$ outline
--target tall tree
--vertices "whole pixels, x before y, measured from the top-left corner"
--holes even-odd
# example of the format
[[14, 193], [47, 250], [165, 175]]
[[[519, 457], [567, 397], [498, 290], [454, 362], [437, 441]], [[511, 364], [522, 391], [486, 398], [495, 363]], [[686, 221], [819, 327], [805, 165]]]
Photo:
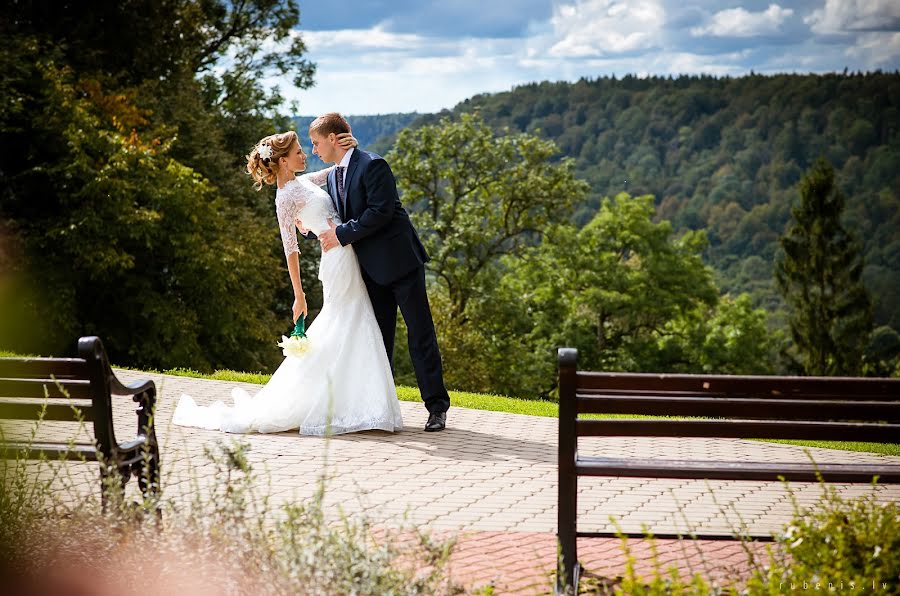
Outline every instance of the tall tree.
[[[553, 349], [564, 344], [578, 348], [584, 367], [597, 370], [665, 371], [681, 367], [681, 362], [663, 361], [671, 350], [659, 347], [662, 340], [692, 326], [690, 320], [673, 329], [672, 323], [688, 317], [697, 309], [714, 309], [719, 297], [710, 272], [700, 257], [707, 244], [705, 233], [697, 230], [675, 238], [669, 221], [653, 222], [653, 198], [649, 195], [634, 197], [622, 192], [615, 197], [605, 198], [594, 218], [580, 230], [571, 225], [554, 226], [540, 245], [532, 248], [520, 259], [508, 262], [509, 272], [499, 285], [491, 314], [482, 325], [487, 326], [507, 344], [518, 341], [526, 347], [513, 354], [522, 365], [519, 371], [512, 362], [510, 367], [521, 380], [510, 378], [509, 383], [529, 382], [545, 394], [554, 388]], [[678, 361], [690, 356], [678, 353]]]
[[[571, 217], [573, 205], [584, 200], [587, 185], [574, 176], [572, 159], [559, 159], [557, 144], [526, 133], [513, 134], [487, 126], [477, 114], [465, 114], [456, 119], [442, 118], [438, 123], [401, 131], [389, 157], [404, 199], [431, 259], [427, 266], [433, 281], [430, 298], [445, 365], [445, 376], [449, 386], [481, 390], [514, 390], [501, 376], [515, 373], [495, 355], [501, 349], [506, 359], [522, 353], [513, 345], [499, 338], [488, 323], [497, 300], [496, 288], [508, 269], [503, 259], [521, 257], [529, 247], [537, 244], [549, 228]], [[412, 380], [411, 366], [401, 345], [397, 367], [399, 381]]]
[[527, 134], [498, 134], [476, 114], [462, 114], [456, 122], [446, 118], [436, 124], [402, 131], [389, 158], [396, 173], [404, 201], [414, 210], [413, 218], [432, 260], [427, 265], [430, 272], [446, 286], [453, 317], [466, 320], [468, 303], [483, 294], [494, 281], [492, 274], [504, 255], [521, 255], [526, 248], [538, 241], [549, 225], [568, 220], [574, 205], [584, 200], [588, 185], [573, 176], [574, 161], [568, 158], [556, 159], [559, 150], [555, 143]]
[[793, 220], [780, 240], [784, 255], [776, 264], [776, 278], [778, 286], [790, 309], [790, 330], [793, 341], [793, 353], [787, 354], [807, 375], [853, 375], [861, 372], [863, 354], [872, 330], [872, 309], [870, 299], [861, 279], [864, 264], [859, 245], [841, 221], [847, 199], [835, 183], [834, 170], [830, 163], [820, 158], [803, 177], [800, 183], [800, 203], [792, 209]]
[[272, 367], [281, 358], [271, 339], [290, 324], [290, 295], [270, 193], [255, 193], [244, 171], [243, 156], [257, 139], [287, 125], [275, 112], [282, 101], [277, 92], [263, 88], [261, 78], [267, 72], [292, 73], [298, 86], [309, 86], [314, 67], [304, 59], [302, 39], [293, 32], [300, 16], [296, 0], [131, 0], [84, 3], [14, 0], [0, 4], [0, 217], [0, 233], [10, 236], [20, 258], [12, 264], [21, 292], [0, 291], [0, 345], [8, 349], [58, 354], [70, 350], [77, 335], [100, 334], [115, 362], [132, 366], [259, 369]]

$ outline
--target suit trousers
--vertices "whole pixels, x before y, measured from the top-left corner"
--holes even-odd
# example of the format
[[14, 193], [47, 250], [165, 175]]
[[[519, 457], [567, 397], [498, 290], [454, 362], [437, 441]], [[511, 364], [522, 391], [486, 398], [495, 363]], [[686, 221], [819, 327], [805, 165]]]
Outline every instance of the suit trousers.
[[362, 274], [384, 342], [385, 349], [393, 371], [394, 367], [393, 356], [398, 306], [407, 326], [410, 355], [419, 389], [427, 410], [431, 413], [440, 413], [449, 410], [450, 400], [444, 384], [441, 358], [426, 290], [424, 266], [420, 266], [409, 273], [387, 285], [378, 284], [362, 270]]

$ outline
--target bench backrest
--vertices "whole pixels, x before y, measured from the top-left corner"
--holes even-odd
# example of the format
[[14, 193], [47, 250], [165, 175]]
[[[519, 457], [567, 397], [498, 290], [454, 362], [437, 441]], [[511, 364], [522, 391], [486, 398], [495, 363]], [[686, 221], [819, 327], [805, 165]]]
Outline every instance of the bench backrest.
[[[111, 384], [114, 376], [99, 338], [95, 337], [84, 337], [79, 340], [78, 348], [79, 358], [0, 358], [0, 419], [70, 421], [75, 422], [81, 420], [93, 423], [94, 437], [104, 456], [110, 457], [112, 446], [117, 445], [112, 421]], [[64, 450], [61, 443], [60, 451]]]
[[[611, 373], [577, 371], [577, 351], [560, 349], [560, 424], [566, 424], [576, 446], [578, 436], [611, 436], [704, 437], [858, 441], [889, 443], [900, 441], [900, 379], [848, 378]], [[693, 417], [707, 418], [702, 420], [644, 419], [576, 419], [579, 413]]]

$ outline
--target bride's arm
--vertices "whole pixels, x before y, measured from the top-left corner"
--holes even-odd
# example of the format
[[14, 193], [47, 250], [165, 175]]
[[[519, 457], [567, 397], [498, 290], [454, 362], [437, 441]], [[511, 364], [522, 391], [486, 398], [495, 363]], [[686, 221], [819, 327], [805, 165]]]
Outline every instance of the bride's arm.
[[295, 211], [289, 207], [293, 204], [288, 202], [287, 204], [279, 204], [277, 208], [278, 221], [290, 278], [295, 298], [292, 308], [292, 314], [294, 322], [302, 313], [305, 317], [308, 311], [305, 296], [303, 291], [299, 265], [299, 248], [294, 227]]
[[318, 186], [322, 186], [326, 184], [328, 175], [337, 167], [333, 165], [322, 170], [306, 173], [300, 176], [300, 177], [309, 181]]
[[305, 295], [303, 290], [300, 276], [299, 261], [299, 252], [293, 252], [287, 258], [287, 264], [295, 298], [292, 308], [292, 316], [295, 323], [301, 314], [306, 318], [308, 311]]

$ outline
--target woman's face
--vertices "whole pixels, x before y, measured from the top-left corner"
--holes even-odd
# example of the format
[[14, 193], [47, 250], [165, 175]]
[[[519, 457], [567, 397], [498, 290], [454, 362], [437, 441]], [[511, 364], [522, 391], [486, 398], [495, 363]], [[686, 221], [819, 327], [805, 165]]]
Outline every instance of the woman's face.
[[289, 150], [287, 155], [283, 158], [286, 168], [293, 172], [305, 171], [307, 157], [299, 143], [295, 142]]

